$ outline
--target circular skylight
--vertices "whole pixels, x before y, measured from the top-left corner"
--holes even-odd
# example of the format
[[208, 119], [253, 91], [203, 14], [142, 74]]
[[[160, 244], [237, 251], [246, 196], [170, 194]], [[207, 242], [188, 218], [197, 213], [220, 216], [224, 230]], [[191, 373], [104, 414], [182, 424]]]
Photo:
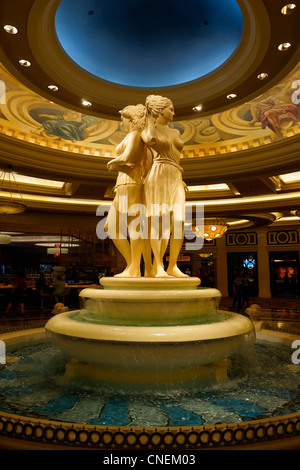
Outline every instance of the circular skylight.
[[241, 38], [243, 26], [242, 14], [236, 0], [186, 0], [182, 2], [170, 0], [113, 0], [109, 2], [102, 0], [62, 0], [57, 10], [55, 23], [57, 35], [62, 48], [76, 64], [91, 74], [108, 81], [119, 84], [136, 87], [154, 87], [173, 86], [197, 79], [211, 72], [224, 63], [235, 51]]

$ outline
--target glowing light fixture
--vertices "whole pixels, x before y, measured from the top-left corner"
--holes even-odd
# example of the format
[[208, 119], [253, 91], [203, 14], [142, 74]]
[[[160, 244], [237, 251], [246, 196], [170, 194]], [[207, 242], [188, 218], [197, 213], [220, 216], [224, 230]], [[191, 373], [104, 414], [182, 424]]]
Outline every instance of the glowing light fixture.
[[238, 96], [236, 94], [232, 93], [227, 95], [227, 99], [231, 100], [232, 99], [236, 98]]
[[198, 255], [202, 258], [208, 258], [208, 257], [212, 256], [212, 253], [201, 253]]
[[266, 73], [259, 73], [261, 74], [257, 75], [257, 77], [259, 80], [263, 80], [267, 78], [268, 78], [268, 74]]
[[19, 59], [19, 64], [24, 67], [29, 67], [31, 66], [31, 62], [30, 61], [25, 59], [21, 59], [20, 61]]
[[195, 112], [200, 112], [202, 109], [202, 105], [200, 104], [196, 106], [191, 109]]
[[8, 215], [20, 213], [24, 212], [26, 210], [26, 206], [19, 203], [9, 202], [10, 201], [5, 202], [1, 201], [0, 204], [0, 214], [4, 214]]
[[84, 99], [82, 99], [82, 105], [88, 107], [92, 106], [92, 103]]
[[26, 210], [26, 206], [23, 202], [23, 199], [21, 194], [19, 190], [20, 199], [22, 202], [14, 201], [13, 194], [11, 185], [12, 181], [17, 185], [14, 174], [11, 167], [9, 166], [10, 171], [6, 172], [4, 170], [0, 176], [0, 193], [2, 190], [2, 186], [5, 180], [8, 179], [9, 187], [10, 190], [8, 198], [0, 201], [0, 213], [9, 215], [10, 214], [15, 214], [24, 212]]
[[[18, 174], [14, 173], [14, 179], [17, 183], [35, 185], [60, 189], [63, 188], [63, 187], [65, 183], [60, 181], [50, 180], [39, 178], [32, 177]], [[4, 181], [9, 181], [10, 176], [8, 172], [3, 177]]]
[[285, 183], [294, 182], [299, 182], [300, 180], [300, 171], [296, 172], [294, 172], [286, 174], [279, 175], [280, 179]]
[[[58, 236], [56, 235], [39, 235], [35, 236], [31, 235], [24, 235], [22, 236], [14, 236], [12, 240], [13, 242], [20, 243], [43, 243], [43, 242], [47, 243], [51, 243], [52, 248], [56, 244], [58, 244]], [[62, 242], [68, 243], [70, 237], [66, 236], [62, 236], [61, 238]]]
[[291, 43], [287, 42], [283, 43], [278, 46], [278, 48], [280, 51], [284, 51], [288, 50], [291, 46]]
[[292, 13], [296, 7], [296, 4], [292, 3], [290, 3], [288, 4], [283, 7], [282, 6], [281, 13], [284, 15], [288, 15]]
[[[54, 248], [55, 246], [55, 244], [53, 243], [35, 243], [35, 246], [45, 247], [50, 248]], [[81, 245], [78, 243], [73, 243], [69, 244], [67, 243], [63, 243], [61, 244], [60, 244], [62, 248], [78, 247]]]
[[191, 192], [201, 191], [218, 190], [228, 190], [229, 188], [229, 186], [228, 185], [224, 183], [219, 183], [221, 184], [202, 185], [188, 186], [188, 190]]
[[53, 248], [47, 248], [47, 254], [55, 254], [53, 255], [60, 254], [68, 254], [68, 248], [55, 247]]
[[49, 84], [48, 89], [55, 92], [58, 91], [58, 87], [55, 85], [50, 85]]
[[8, 34], [10, 34], [14, 35], [18, 33], [18, 29], [14, 26], [10, 25], [6, 25], [5, 24], [4, 29]]
[[203, 238], [210, 241], [211, 240], [219, 238], [228, 230], [228, 224], [222, 219], [209, 218], [204, 220], [203, 224], [196, 225], [192, 225], [192, 230], [198, 238]]

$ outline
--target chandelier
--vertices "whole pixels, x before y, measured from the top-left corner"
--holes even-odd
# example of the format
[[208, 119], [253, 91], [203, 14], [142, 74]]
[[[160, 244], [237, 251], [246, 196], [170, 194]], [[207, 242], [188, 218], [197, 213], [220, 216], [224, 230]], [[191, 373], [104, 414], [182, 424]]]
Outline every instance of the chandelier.
[[203, 220], [203, 224], [198, 224], [194, 223], [192, 226], [192, 230], [198, 238], [203, 238], [209, 241], [220, 238], [227, 230], [228, 226], [225, 220], [217, 218], [206, 218]]
[[[26, 205], [24, 204], [22, 195], [18, 187], [11, 165], [8, 166], [9, 171], [2, 171], [0, 178], [0, 193], [2, 192], [5, 185], [8, 185], [9, 190], [9, 194], [7, 198], [0, 199], [0, 214], [10, 215], [24, 212], [26, 209]], [[15, 195], [12, 190], [12, 182], [15, 186], [19, 194], [19, 198], [21, 202], [16, 201]]]

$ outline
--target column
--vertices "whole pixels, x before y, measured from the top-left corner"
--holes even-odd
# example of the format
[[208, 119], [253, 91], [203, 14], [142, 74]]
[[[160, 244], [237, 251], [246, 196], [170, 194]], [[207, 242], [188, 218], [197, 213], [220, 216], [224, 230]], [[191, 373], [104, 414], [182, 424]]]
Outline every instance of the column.
[[269, 251], [267, 244], [267, 235], [266, 231], [258, 231], [257, 234], [258, 242], [257, 251], [258, 273], [258, 280], [259, 292], [258, 294], [259, 298], [271, 298], [270, 281]]
[[227, 250], [225, 244], [225, 236], [216, 241], [217, 247], [217, 261], [216, 266], [217, 264], [216, 277], [216, 288], [221, 291], [222, 297], [228, 297], [228, 284], [227, 261]]

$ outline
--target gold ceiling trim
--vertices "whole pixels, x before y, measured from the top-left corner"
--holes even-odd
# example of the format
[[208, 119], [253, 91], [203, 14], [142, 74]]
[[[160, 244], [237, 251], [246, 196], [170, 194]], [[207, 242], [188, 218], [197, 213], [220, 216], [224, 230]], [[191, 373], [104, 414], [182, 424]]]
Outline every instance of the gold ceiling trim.
[[[93, 104], [86, 112], [95, 116], [119, 120], [119, 109], [130, 103], [142, 102], [149, 93], [149, 88], [129, 87], [113, 84], [87, 73], [67, 57], [57, 39], [55, 31], [55, 14], [60, 0], [14, 0], [13, 5], [10, 0], [2, 0], [1, 8], [3, 24], [10, 24], [18, 10], [18, 35], [11, 35], [1, 30], [0, 37], [2, 48], [0, 59], [7, 69], [23, 83], [50, 101], [55, 99], [58, 104], [82, 112], [82, 98], [89, 100]], [[243, 15], [243, 31], [241, 40], [235, 52], [221, 67], [199, 79], [175, 87], [151, 88], [151, 92], [159, 92], [167, 95], [174, 103], [178, 119], [193, 119], [194, 115], [192, 108], [200, 101], [203, 105], [202, 116], [232, 107], [232, 102], [228, 103], [227, 94], [234, 91], [237, 95], [236, 105], [259, 95], [278, 82], [289, 73], [298, 62], [298, 27], [299, 13], [296, 8], [292, 15], [282, 15], [278, 4], [264, 0], [237, 0]], [[283, 53], [278, 51], [279, 31], [284, 31], [285, 40], [291, 43], [292, 47]], [[32, 63], [31, 67], [20, 67], [17, 63], [20, 57], [24, 57]], [[269, 74], [267, 81], [257, 79], [257, 75], [263, 71]], [[58, 91], [54, 93], [49, 91], [47, 86], [54, 83], [58, 86]]]
[[[17, 171], [36, 177], [55, 178], [78, 183], [96, 184], [100, 182], [111, 184], [115, 181], [116, 173], [107, 171], [106, 162], [114, 156], [116, 145], [125, 137], [119, 127], [119, 109], [129, 102], [135, 102], [134, 91], [128, 87], [115, 87], [97, 79], [97, 91], [92, 82], [75, 70], [58, 49], [54, 29], [54, 16], [59, 0], [15, 0], [14, 5], [8, 0], [3, 0], [2, 10], [3, 24], [12, 22], [12, 13], [18, 9], [18, 35], [12, 36], [0, 29], [0, 57], [8, 70], [0, 65], [0, 78], [6, 86], [6, 103], [0, 103], [0, 164], [12, 162]], [[242, 40], [234, 55], [225, 65], [207, 77], [173, 89], [169, 87], [158, 90], [174, 99], [178, 119], [173, 125], [179, 128], [185, 145], [182, 156], [184, 179], [187, 184], [209, 184], [227, 182], [232, 186], [239, 178], [269, 176], [299, 170], [299, 147], [300, 117], [281, 121], [279, 134], [269, 127], [263, 128], [260, 121], [254, 119], [254, 108], [259, 108], [262, 101], [267, 107], [270, 100], [284, 97], [286, 103], [291, 101], [291, 83], [299, 78], [300, 68], [299, 57], [298, 10], [287, 18], [282, 16], [276, 5], [265, 0], [238, 0], [243, 12], [245, 27]], [[55, 113], [63, 112], [68, 122], [66, 115], [77, 113], [76, 119], [85, 119], [88, 124], [82, 140], [48, 134], [42, 120], [36, 117], [39, 109], [44, 107]], [[94, 105], [88, 110], [76, 105], [79, 95], [71, 94], [83, 90], [97, 93], [104, 90], [105, 102], [100, 111]], [[284, 53], [268, 54], [276, 44], [279, 28], [270, 27], [274, 21], [278, 26], [283, 20], [286, 27], [280, 30], [295, 47]], [[249, 101], [240, 100], [230, 103], [220, 100], [220, 92], [228, 85], [244, 87], [242, 91]], [[66, 82], [65, 97], [50, 92], [45, 85], [48, 71], [52, 73], [51, 78], [56, 77]], [[198, 100], [200, 92], [210, 99], [208, 107], [198, 114], [187, 114], [187, 104], [192, 107], [196, 92]], [[256, 79], [258, 69], [264, 64], [276, 68], [276, 74], [265, 82]], [[18, 56], [27, 53], [34, 66], [25, 70], [14, 63], [16, 56], [16, 44]], [[144, 90], [139, 90], [138, 101], [146, 96]], [[249, 83], [250, 76], [256, 87]], [[213, 193], [209, 197], [219, 197]]]
[[[252, 211], [256, 212], [264, 210], [274, 210], [295, 207], [299, 207], [300, 191], [297, 191], [289, 193], [275, 194], [264, 196], [255, 196], [251, 197], [218, 199], [210, 200], [188, 200], [185, 207], [198, 206], [203, 206], [206, 213], [211, 213], [214, 217], [216, 213], [220, 213], [220, 217], [224, 216], [221, 214], [229, 214], [238, 211]], [[37, 209], [41, 208], [54, 209], [71, 210], [77, 212], [87, 211], [96, 213], [97, 206], [108, 209], [113, 201], [71, 198], [30, 194], [23, 194], [21, 199], [19, 193], [12, 193], [12, 196], [16, 202], [20, 201], [25, 203], [27, 207]], [[6, 199], [11, 194], [1, 191], [0, 194], [0, 202]]]
[[[188, 121], [177, 121], [172, 124], [180, 131], [184, 146], [182, 154], [183, 158], [192, 158], [221, 155], [237, 152], [243, 150], [254, 150], [258, 147], [282, 140], [287, 140], [298, 135], [300, 131], [300, 117], [299, 106], [293, 105], [293, 95], [296, 90], [291, 87], [297, 83], [300, 72], [300, 62], [289, 75], [277, 85], [259, 97], [248, 102], [230, 109], [204, 117], [195, 118]], [[87, 156], [114, 158], [115, 148], [124, 138], [125, 134], [120, 128], [120, 122], [109, 119], [102, 119], [62, 107], [38, 95], [25, 87], [13, 77], [0, 64], [0, 83], [5, 84], [4, 97], [0, 103], [0, 133], [40, 147]], [[267, 110], [271, 113], [276, 124], [275, 130], [267, 119], [261, 121], [260, 117]], [[275, 107], [270, 110], [270, 103], [276, 103]]]
[[[204, 156], [200, 158], [182, 158], [181, 162], [184, 172], [184, 180], [189, 185], [213, 184], [226, 182], [230, 182], [234, 185], [235, 181], [241, 178], [264, 176], [272, 177], [281, 174], [299, 170], [299, 159], [300, 155], [299, 136], [295, 136], [285, 140], [280, 140], [264, 146], [258, 146], [255, 151], [245, 150], [238, 150], [234, 153], [230, 153], [213, 156]], [[106, 165], [110, 156], [95, 156], [87, 155], [83, 158], [81, 154], [60, 151], [56, 149], [43, 148], [13, 137], [3, 135], [0, 140], [0, 167], [6, 167], [7, 163], [11, 162], [17, 172], [36, 177], [92, 184], [100, 182], [110, 184], [114, 184], [116, 177], [116, 172], [109, 172]]]

